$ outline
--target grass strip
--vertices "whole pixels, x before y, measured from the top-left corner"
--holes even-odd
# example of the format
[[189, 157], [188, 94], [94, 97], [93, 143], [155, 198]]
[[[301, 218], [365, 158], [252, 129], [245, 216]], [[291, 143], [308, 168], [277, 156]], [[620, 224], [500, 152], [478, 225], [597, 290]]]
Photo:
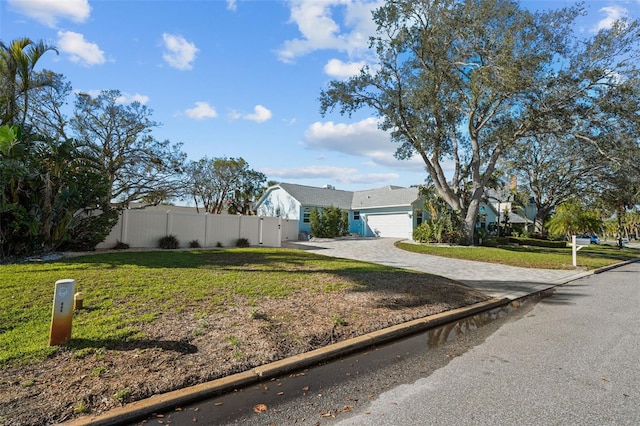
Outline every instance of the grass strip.
[[[529, 268], [552, 269], [574, 269], [572, 262], [572, 248], [549, 248], [511, 245], [496, 247], [467, 247], [419, 244], [399, 242], [395, 245], [401, 249], [417, 253], [453, 258], [501, 264]], [[625, 248], [621, 249], [608, 245], [592, 245], [578, 251], [577, 260], [578, 266], [591, 270], [596, 269], [629, 260], [640, 258], [640, 250], [632, 248]]]

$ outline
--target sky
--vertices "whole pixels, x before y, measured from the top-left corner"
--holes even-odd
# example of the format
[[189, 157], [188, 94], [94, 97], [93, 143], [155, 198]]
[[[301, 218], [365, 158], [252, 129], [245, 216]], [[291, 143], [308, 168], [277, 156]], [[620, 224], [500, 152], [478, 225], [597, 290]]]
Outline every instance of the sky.
[[[49, 51], [38, 63], [38, 69], [45, 68], [65, 75], [75, 91], [97, 95], [101, 90], [116, 89], [122, 92], [122, 103], [138, 101], [153, 110], [152, 119], [162, 124], [153, 131], [154, 138], [183, 144], [182, 149], [194, 161], [206, 157], [243, 157], [251, 169], [263, 172], [269, 180], [321, 187], [329, 184], [338, 189], [353, 191], [394, 185], [406, 187], [423, 183], [427, 176], [421, 159], [397, 160], [393, 155], [398, 146], [388, 135], [377, 128], [377, 120], [371, 111], [359, 111], [350, 117], [334, 113], [321, 116], [319, 97], [329, 81], [347, 78], [373, 59], [367, 38], [375, 32], [370, 11], [383, 4], [379, 0], [0, 0], [0, 40], [5, 43], [21, 37], [44, 41], [58, 49], [59, 55]], [[588, 14], [577, 22], [576, 30], [587, 35], [608, 26], [618, 17], [640, 18], [640, 0], [586, 0]], [[573, 3], [557, 0], [528, 0], [520, 3], [526, 8], [549, 9]]]

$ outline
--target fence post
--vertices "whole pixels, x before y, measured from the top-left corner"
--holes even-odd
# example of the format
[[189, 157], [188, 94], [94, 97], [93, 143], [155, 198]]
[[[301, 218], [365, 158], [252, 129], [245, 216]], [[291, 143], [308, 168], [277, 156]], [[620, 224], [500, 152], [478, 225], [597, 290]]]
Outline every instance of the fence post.
[[208, 216], [208, 212], [205, 212], [204, 232], [203, 243], [203, 247], [207, 248], [207, 243], [208, 225], [208, 221], [209, 217]]
[[262, 246], [263, 244], [263, 233], [264, 217], [261, 216], [259, 219], [259, 246]]
[[120, 242], [127, 243], [128, 237], [128, 219], [129, 211], [128, 209], [124, 209], [121, 213], [122, 222], [121, 225], [121, 229]]
[[171, 235], [172, 229], [172, 221], [171, 210], [167, 210], [166, 215], [166, 232], [165, 234], [166, 236]]

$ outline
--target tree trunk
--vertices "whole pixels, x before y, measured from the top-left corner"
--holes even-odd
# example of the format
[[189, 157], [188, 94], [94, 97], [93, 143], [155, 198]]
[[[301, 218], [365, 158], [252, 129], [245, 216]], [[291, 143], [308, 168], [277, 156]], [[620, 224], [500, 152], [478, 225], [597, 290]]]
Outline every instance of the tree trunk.
[[551, 206], [541, 206], [537, 205], [537, 210], [535, 218], [535, 227], [534, 231], [540, 233], [544, 235], [545, 233], [545, 220], [551, 210]]
[[462, 230], [463, 234], [461, 244], [466, 245], [473, 245], [474, 241], [474, 235], [477, 218], [479, 207], [479, 199], [472, 199], [467, 209], [463, 224]]

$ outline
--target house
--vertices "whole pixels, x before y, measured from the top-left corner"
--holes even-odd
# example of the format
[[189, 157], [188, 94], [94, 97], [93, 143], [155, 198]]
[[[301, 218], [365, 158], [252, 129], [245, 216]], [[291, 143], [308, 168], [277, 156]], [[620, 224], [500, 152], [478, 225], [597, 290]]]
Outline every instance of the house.
[[[534, 227], [535, 219], [537, 212], [537, 206], [531, 197], [525, 205], [517, 204], [511, 201], [512, 197], [510, 194], [501, 197], [497, 191], [490, 189], [485, 192], [485, 202], [481, 203], [480, 210], [480, 227], [487, 229], [490, 235], [496, 235], [498, 227], [505, 222], [505, 213], [507, 214], [509, 223], [515, 228], [532, 232]], [[486, 212], [486, 226], [483, 226], [482, 219], [482, 214]]]
[[412, 239], [413, 230], [424, 220], [422, 208], [424, 200], [420, 197], [418, 187], [408, 188], [393, 186], [361, 191], [348, 191], [338, 190], [331, 186], [321, 188], [287, 183], [279, 183], [268, 188], [257, 203], [256, 209], [259, 216], [279, 217], [299, 221], [299, 232], [303, 235], [311, 235], [310, 220], [311, 213], [316, 207], [320, 210], [325, 207], [333, 206], [348, 211], [350, 233], [371, 237], [376, 236]]

